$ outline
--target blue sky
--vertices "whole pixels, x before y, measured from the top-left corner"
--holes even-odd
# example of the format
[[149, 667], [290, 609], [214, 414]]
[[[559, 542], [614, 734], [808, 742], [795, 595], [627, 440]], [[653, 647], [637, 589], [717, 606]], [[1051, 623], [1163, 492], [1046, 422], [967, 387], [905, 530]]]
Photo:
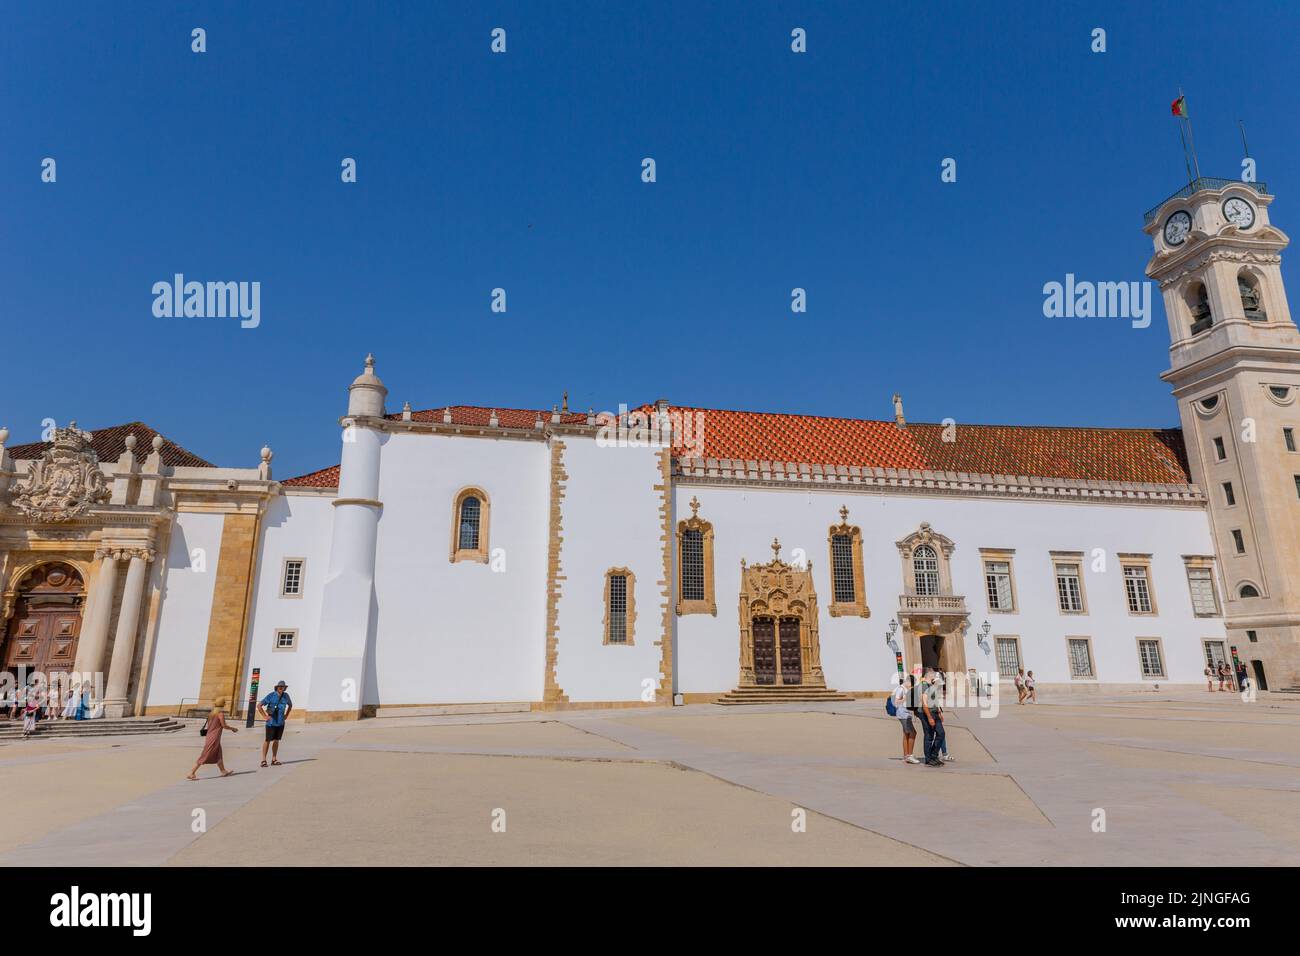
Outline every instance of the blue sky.
[[[1186, 181], [1171, 102], [1181, 84], [1188, 95], [1203, 175], [1239, 176], [1241, 118], [1283, 231], [1299, 229], [1295, 53], [1300, 17], [1294, 4], [1253, 4], [1243, 25], [1217, 4], [1129, 4], [597, 3], [2, 3], [0, 10], [0, 308], [5, 337], [0, 416], [17, 442], [36, 439], [44, 417], [95, 428], [139, 418], [218, 464], [252, 466], [268, 441], [281, 478], [335, 462], [346, 386], [373, 350], [393, 409], [455, 403], [548, 408], [567, 388], [572, 407], [602, 410], [664, 397], [681, 404], [888, 419], [898, 390], [913, 421], [1166, 427], [1178, 419], [1164, 382], [1169, 337], [1161, 305], [1144, 331], [1118, 319], [1044, 319], [1042, 285], [1071, 273], [1095, 281], [1139, 280], [1151, 250], [1141, 215]], [[178, 272], [197, 280], [261, 282], [261, 323], [153, 316], [151, 287]], [[789, 51], [793, 27], [807, 29], [808, 54]], [[339, 181], [343, 156], [357, 159], [358, 183]], [[808, 312], [790, 312], [791, 288], [807, 289]], [[489, 52], [492, 28], [507, 30], [507, 54]], [[206, 28], [208, 52], [191, 53], [191, 28]], [[57, 183], [40, 182], [42, 158], [57, 159]], [[656, 159], [657, 183], [641, 183], [641, 158]], [[492, 288], [507, 290], [507, 313], [489, 310]], [[1091, 53], [1090, 32], [1107, 29], [1107, 53]], [[957, 182], [940, 182], [943, 158], [957, 159]]]

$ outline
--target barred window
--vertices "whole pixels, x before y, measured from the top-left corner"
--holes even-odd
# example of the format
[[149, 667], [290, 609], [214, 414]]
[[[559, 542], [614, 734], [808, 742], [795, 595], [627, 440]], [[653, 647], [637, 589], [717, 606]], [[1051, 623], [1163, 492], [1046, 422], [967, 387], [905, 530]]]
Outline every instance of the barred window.
[[704, 537], [703, 531], [696, 529], [687, 529], [682, 532], [681, 542], [681, 599], [688, 601], [702, 601], [706, 599], [705, 582]]
[[1142, 566], [1125, 566], [1123, 569], [1128, 605], [1130, 613], [1151, 613], [1152, 607], [1146, 568]]
[[833, 598], [835, 602], [853, 604], [856, 600], [856, 594], [852, 553], [852, 539], [850, 535], [834, 535], [832, 539], [833, 581]]
[[1071, 676], [1077, 678], [1089, 678], [1094, 677], [1092, 658], [1088, 640], [1073, 638], [1068, 641], [1070, 658]]
[[938, 564], [936, 552], [929, 545], [922, 545], [913, 552], [913, 566], [915, 581], [915, 587], [917, 595], [934, 596], [939, 594], [939, 585]]
[[1194, 612], [1198, 615], [1216, 615], [1218, 611], [1217, 599], [1213, 581], [1212, 569], [1205, 567], [1189, 567], [1187, 570]]
[[302, 592], [302, 580], [304, 561], [300, 559], [285, 560], [284, 565], [282, 587], [282, 596], [299, 596]]
[[608, 578], [608, 592], [607, 596], [608, 608], [608, 643], [626, 643], [628, 631], [628, 583], [627, 576], [623, 574], [610, 574]]
[[999, 672], [1003, 675], [1014, 676], [1021, 668], [1021, 664], [1018, 639], [998, 637], [996, 641], [996, 647]]
[[461, 503], [459, 521], [458, 549], [473, 551], [478, 550], [481, 513], [481, 502], [477, 497], [467, 496]]
[[1157, 640], [1139, 640], [1140, 659], [1143, 677], [1165, 677], [1164, 673], [1159, 644]]
[[1013, 609], [1013, 603], [1011, 582], [1010, 563], [1006, 561], [985, 561], [986, 587], [988, 598], [988, 607], [992, 610], [1000, 610], [1007, 611]]
[[1082, 591], [1080, 573], [1080, 566], [1076, 564], [1056, 564], [1056, 574], [1059, 609], [1064, 612], [1083, 612]]

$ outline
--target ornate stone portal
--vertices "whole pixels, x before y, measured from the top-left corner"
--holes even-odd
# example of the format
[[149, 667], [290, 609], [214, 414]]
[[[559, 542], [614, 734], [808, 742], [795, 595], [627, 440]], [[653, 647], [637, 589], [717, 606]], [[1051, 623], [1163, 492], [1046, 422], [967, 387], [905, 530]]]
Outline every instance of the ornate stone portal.
[[817, 597], [813, 585], [810, 563], [802, 568], [788, 564], [779, 558], [781, 544], [774, 539], [772, 546], [774, 557], [770, 563], [749, 567], [742, 558], [739, 601], [740, 635], [740, 687], [800, 686], [826, 688], [820, 656]]

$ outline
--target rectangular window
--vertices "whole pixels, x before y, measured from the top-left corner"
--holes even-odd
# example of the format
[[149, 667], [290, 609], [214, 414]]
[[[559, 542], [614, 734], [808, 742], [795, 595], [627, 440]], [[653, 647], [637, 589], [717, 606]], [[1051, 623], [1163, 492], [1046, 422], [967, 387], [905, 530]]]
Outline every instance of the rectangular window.
[[1207, 665], [1217, 669], [1220, 664], [1227, 664], [1227, 659], [1223, 642], [1215, 641], [1203, 641], [1203, 646]]
[[1245, 547], [1243, 534], [1240, 529], [1233, 529], [1231, 533], [1233, 538], [1235, 550], [1237, 554], [1245, 554]]
[[613, 574], [608, 577], [608, 642], [620, 644], [627, 642], [628, 595], [627, 590], [627, 576], [620, 574]]
[[1249, 642], [1254, 643], [1258, 641], [1257, 634], [1256, 630], [1247, 630], [1246, 632]]
[[681, 578], [681, 598], [685, 601], [704, 601], [706, 597], [705, 592], [705, 580], [703, 531], [696, 529], [687, 529], [682, 532]]
[[1296, 452], [1296, 445], [1293, 428], [1289, 427], [1285, 427], [1283, 431], [1285, 446], [1287, 451], [1292, 452]]
[[1231, 482], [1224, 482], [1222, 485], [1226, 506], [1233, 506], [1236, 504], [1234, 490]]
[[1215, 452], [1216, 460], [1221, 461], [1226, 461], [1226, 451], [1223, 439], [1220, 437], [1214, 437], [1213, 442]]
[[1085, 638], [1070, 638], [1068, 642], [1071, 673], [1071, 678], [1095, 678], [1089, 640]]
[[856, 602], [856, 595], [852, 554], [852, 540], [850, 535], [834, 535], [832, 539], [833, 583], [833, 598], [836, 603], [852, 604]]
[[988, 606], [990, 610], [1013, 611], [1013, 598], [1011, 574], [1011, 567], [1009, 561], [992, 560], [985, 562], [986, 588], [988, 599]]
[[1148, 614], [1153, 612], [1146, 566], [1123, 566], [1123, 574], [1125, 583], [1129, 612], [1135, 614]]
[[1298, 474], [1293, 476], [1297, 493], [1297, 497], [1300, 497], [1300, 474]]
[[1219, 613], [1212, 569], [1208, 567], [1188, 567], [1187, 571], [1194, 613], [1200, 616], [1213, 616]]
[[297, 635], [297, 631], [285, 629], [276, 631], [274, 650], [279, 651], [288, 651], [296, 648]]
[[1007, 679], [1013, 678], [1021, 668], [1021, 664], [1018, 639], [1013, 637], [996, 637], [996, 644], [997, 658], [1000, 676]]
[[302, 589], [304, 561], [300, 559], [286, 559], [284, 563], [281, 596], [292, 597], [301, 595]]
[[1058, 564], [1056, 566], [1056, 577], [1058, 593], [1058, 604], [1060, 611], [1068, 613], [1082, 613], [1084, 609], [1081, 582], [1081, 572], [1080, 565], [1074, 564]]
[[1161, 678], [1165, 677], [1159, 641], [1152, 639], [1142, 639], [1138, 641], [1142, 674], [1144, 678]]

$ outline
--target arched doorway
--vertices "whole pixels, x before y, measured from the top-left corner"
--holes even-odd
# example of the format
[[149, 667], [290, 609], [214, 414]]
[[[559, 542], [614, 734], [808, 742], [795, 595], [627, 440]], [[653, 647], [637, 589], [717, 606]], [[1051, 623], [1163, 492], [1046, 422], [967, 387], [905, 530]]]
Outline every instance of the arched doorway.
[[944, 636], [936, 634], [920, 636], [921, 664], [923, 669], [942, 670]]
[[81, 574], [71, 565], [61, 562], [52, 562], [33, 569], [25, 574], [16, 586], [17, 596], [13, 614], [7, 624], [3, 647], [0, 651], [5, 671], [14, 675], [16, 680], [25, 684], [34, 673], [44, 674], [48, 683], [51, 674], [68, 673], [73, 671], [86, 591]]

